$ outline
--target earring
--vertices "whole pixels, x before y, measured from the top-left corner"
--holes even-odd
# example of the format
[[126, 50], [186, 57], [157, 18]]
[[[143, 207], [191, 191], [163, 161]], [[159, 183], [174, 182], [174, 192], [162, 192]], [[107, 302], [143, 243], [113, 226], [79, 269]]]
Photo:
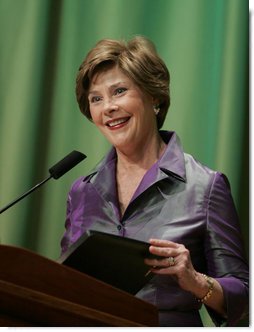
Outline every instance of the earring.
[[153, 108], [156, 116], [157, 114], [158, 116], [158, 114], [160, 110], [160, 106], [158, 105], [154, 105]]

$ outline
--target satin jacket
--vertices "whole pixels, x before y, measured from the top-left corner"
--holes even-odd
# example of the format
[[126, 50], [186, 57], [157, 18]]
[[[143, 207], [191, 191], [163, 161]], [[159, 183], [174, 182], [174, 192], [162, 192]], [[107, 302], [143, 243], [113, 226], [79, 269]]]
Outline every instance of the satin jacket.
[[[61, 244], [63, 254], [88, 228], [148, 242], [150, 238], [166, 239], [183, 244], [189, 249], [194, 268], [199, 272], [205, 273], [217, 280], [222, 286], [226, 302], [227, 314], [226, 322], [213, 311], [207, 308], [213, 320], [217, 326], [224, 324], [233, 327], [248, 309], [248, 267], [244, 253], [238, 219], [227, 178], [223, 174], [214, 171], [202, 165], [191, 156], [183, 152], [179, 139], [174, 132], [160, 131], [161, 136], [167, 144], [166, 150], [161, 158], [147, 171], [130, 202], [123, 216], [120, 217], [115, 177], [116, 159], [116, 153], [113, 147], [108, 154], [88, 176], [79, 178], [72, 186], [68, 196], [66, 225], [66, 231], [62, 239]], [[160, 326], [203, 326], [199, 314], [200, 304], [194, 296], [189, 292], [182, 290], [171, 277], [155, 275], [135, 296], [158, 306]]]

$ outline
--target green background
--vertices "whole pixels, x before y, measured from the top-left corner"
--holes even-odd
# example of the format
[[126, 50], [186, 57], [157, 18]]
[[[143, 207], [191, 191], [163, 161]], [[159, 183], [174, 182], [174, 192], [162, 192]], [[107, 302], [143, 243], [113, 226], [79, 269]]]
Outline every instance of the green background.
[[230, 181], [233, 195], [240, 218], [247, 255], [249, 231], [249, 178], [248, 141], [249, 137], [248, 110], [248, 43], [249, 13], [248, 0], [0, 0], [0, 206], [2, 207], [49, 175], [47, 169], [74, 149], [81, 151], [89, 157], [58, 181], [53, 180], [0, 216], [0, 242], [27, 248], [53, 259], [57, 259], [60, 252], [60, 242], [64, 228], [67, 193], [72, 183], [78, 176], [86, 174], [105, 154], [110, 146], [93, 125], [79, 112], [75, 97], [75, 79], [78, 68], [87, 52], [101, 38], [123, 38], [128, 39], [137, 34], [148, 36], [156, 45], [159, 53], [168, 66], [171, 76], [171, 106], [163, 129], [175, 130], [181, 138], [185, 151], [210, 167], [225, 173]]

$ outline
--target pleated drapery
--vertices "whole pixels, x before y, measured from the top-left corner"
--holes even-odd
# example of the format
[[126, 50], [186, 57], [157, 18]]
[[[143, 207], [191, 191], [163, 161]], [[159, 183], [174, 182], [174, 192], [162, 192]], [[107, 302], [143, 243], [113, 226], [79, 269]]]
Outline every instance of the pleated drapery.
[[248, 0], [59, 0], [0, 0], [0, 208], [48, 176], [48, 168], [74, 149], [87, 154], [88, 158], [58, 181], [52, 180], [24, 200], [0, 215], [0, 243], [25, 247], [53, 259], [58, 258], [60, 251], [60, 241], [64, 228], [67, 193], [72, 183], [78, 176], [84, 175], [105, 155], [109, 145], [95, 127], [80, 113], [75, 98], [75, 79], [78, 68], [88, 50], [101, 38], [121, 38], [128, 39], [137, 34], [146, 36], [154, 42], [159, 53], [168, 66], [171, 76], [171, 105], [163, 129], [175, 130], [181, 138], [185, 150], [206, 165], [223, 172], [228, 176], [241, 222], [246, 249], [248, 253], [249, 219], [248, 118], [248, 45], [249, 13]]

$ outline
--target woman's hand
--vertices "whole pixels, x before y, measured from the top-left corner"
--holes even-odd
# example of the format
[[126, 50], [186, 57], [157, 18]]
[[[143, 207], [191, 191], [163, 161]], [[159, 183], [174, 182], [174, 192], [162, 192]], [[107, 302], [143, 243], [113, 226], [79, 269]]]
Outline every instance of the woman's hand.
[[[145, 263], [151, 267], [151, 273], [162, 275], [168, 275], [174, 278], [182, 289], [191, 292], [196, 298], [203, 299], [209, 290], [209, 286], [203, 275], [195, 270], [192, 263], [189, 251], [185, 246], [171, 241], [154, 239], [150, 239], [150, 244], [149, 251], [153, 254], [161, 257], [161, 259], [145, 259]], [[207, 299], [206, 304], [212, 308], [224, 317], [226, 317], [225, 305], [223, 291], [221, 286], [217, 280], [213, 279], [214, 286], [212, 295]]]
[[184, 245], [180, 244], [170, 241], [164, 240], [150, 239], [150, 243], [151, 245], [149, 249], [151, 253], [162, 257], [162, 259], [146, 259], [145, 262], [147, 265], [151, 266], [151, 272], [158, 274], [169, 275], [176, 279], [180, 287], [185, 290], [190, 291], [195, 293], [195, 289], [200, 287], [200, 283], [205, 283], [201, 275], [196, 272], [192, 264], [190, 254], [188, 249], [186, 249]]

